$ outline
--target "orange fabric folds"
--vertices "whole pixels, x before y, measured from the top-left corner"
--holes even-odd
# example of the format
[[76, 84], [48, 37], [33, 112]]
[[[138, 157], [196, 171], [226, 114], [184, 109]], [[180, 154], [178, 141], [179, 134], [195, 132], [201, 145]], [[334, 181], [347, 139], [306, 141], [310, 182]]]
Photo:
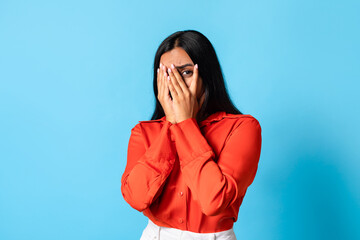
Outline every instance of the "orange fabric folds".
[[121, 189], [124, 199], [132, 207], [141, 212], [159, 226], [171, 227], [194, 232], [203, 233], [223, 231], [230, 229], [237, 220], [239, 209], [248, 187], [254, 180], [260, 156], [262, 139], [261, 134], [261, 128], [259, 122], [252, 115], [229, 114], [222, 112], [218, 112], [211, 115], [206, 119], [198, 123], [194, 118], [190, 118], [176, 124], [172, 124], [164, 117], [160, 119], [147, 121], [141, 121], [132, 128], [128, 147], [127, 164], [121, 179]]

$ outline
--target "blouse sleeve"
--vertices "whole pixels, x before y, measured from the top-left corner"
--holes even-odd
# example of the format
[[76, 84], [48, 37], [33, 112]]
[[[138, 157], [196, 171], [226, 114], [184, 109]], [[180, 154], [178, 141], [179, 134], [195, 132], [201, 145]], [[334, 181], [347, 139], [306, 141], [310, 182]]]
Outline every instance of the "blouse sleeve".
[[202, 134], [198, 125], [194, 118], [190, 118], [169, 127], [174, 136], [176, 148], [179, 156], [180, 166], [185, 182], [194, 196], [199, 202], [203, 213], [209, 216], [213, 216], [218, 214], [245, 194], [247, 188], [253, 182], [257, 169], [261, 148], [261, 128], [259, 122], [254, 118], [247, 118], [242, 122], [230, 133], [220, 154], [216, 163], [214, 160], [215, 154], [205, 138]]
[[139, 211], [142, 211], [151, 205], [151, 204], [161, 193], [163, 186], [173, 167], [175, 160], [174, 147], [172, 147], [169, 127], [172, 123], [166, 120], [159, 134], [149, 147], [145, 150], [145, 143], [140, 124], [138, 124], [132, 129], [128, 145], [127, 160], [127, 164], [121, 179], [121, 188], [122, 194], [126, 202], [130, 203], [130, 206]]

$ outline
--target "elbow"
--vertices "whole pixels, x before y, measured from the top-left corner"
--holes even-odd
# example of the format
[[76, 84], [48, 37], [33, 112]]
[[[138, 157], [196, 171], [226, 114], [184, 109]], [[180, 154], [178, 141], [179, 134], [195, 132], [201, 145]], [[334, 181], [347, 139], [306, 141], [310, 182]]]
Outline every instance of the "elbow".
[[225, 192], [217, 194], [218, 198], [209, 198], [203, 199], [206, 201], [202, 201], [201, 208], [203, 213], [208, 216], [216, 216], [222, 213], [234, 204], [239, 200], [238, 191], [237, 187], [234, 191], [230, 192], [228, 192], [228, 194], [224, 193]]
[[147, 204], [143, 202], [134, 200], [135, 199], [130, 198], [123, 194], [124, 199], [131, 207], [140, 212], [144, 211], [147, 207], [148, 209], [148, 204]]
[[207, 205], [202, 207], [202, 211], [205, 215], [210, 216], [216, 216], [220, 214], [225, 208], [224, 207], [220, 207], [209, 205]]
[[220, 214], [224, 211], [236, 201], [238, 196], [238, 189], [234, 184], [233, 186], [235, 187], [222, 188], [222, 190], [214, 194], [212, 198], [207, 195], [203, 200], [201, 205], [202, 211], [205, 215], [210, 216], [215, 216]]
[[205, 215], [210, 216], [214, 216], [218, 215], [224, 211], [226, 209], [227, 205], [226, 203], [222, 202], [222, 204], [218, 204], [217, 202], [207, 202], [202, 205], [202, 211]]
[[139, 198], [134, 196], [127, 188], [126, 183], [121, 185], [121, 189], [122, 195], [124, 199], [131, 207], [140, 212], [141, 212], [148, 208], [149, 206], [149, 204], [143, 201], [145, 199], [143, 198]]
[[211, 208], [203, 208], [202, 211], [206, 216], [215, 216], [219, 214], [220, 213], [219, 209]]

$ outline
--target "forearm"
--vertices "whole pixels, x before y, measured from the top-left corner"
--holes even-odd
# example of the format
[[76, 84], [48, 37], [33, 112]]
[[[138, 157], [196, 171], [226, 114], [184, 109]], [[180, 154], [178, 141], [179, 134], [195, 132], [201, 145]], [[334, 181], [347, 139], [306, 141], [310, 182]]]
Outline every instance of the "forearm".
[[139, 211], [142, 211], [148, 207], [156, 198], [160, 193], [167, 178], [171, 173], [175, 160], [174, 150], [169, 135], [169, 127], [172, 123], [166, 122], [162, 128], [159, 135], [147, 150], [141, 150], [144, 151], [140, 156], [136, 156], [141, 149], [142, 142], [137, 140], [141, 133], [137, 132], [133, 132], [133, 137], [130, 139], [128, 151], [128, 165], [122, 177], [121, 190], [124, 198], [131, 206]]
[[199, 202], [203, 212], [207, 215], [216, 215], [233, 203], [240, 197], [245, 194], [247, 188], [253, 180], [257, 169], [257, 165], [259, 158], [261, 141], [259, 128], [257, 126], [257, 121], [248, 121], [233, 131], [234, 134], [229, 138], [216, 162], [214, 160], [216, 155], [202, 134], [194, 117], [186, 120], [174, 125], [170, 128], [175, 139], [175, 143], [179, 158], [181, 169], [186, 183], [194, 196]]

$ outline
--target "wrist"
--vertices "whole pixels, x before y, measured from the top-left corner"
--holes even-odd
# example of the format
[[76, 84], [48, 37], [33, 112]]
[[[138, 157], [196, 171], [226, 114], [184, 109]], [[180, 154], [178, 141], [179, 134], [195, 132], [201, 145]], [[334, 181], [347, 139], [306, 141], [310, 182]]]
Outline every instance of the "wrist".
[[173, 124], [177, 123], [176, 122], [175, 119], [167, 116], [166, 115], [165, 120], [171, 122]]
[[184, 122], [184, 121], [189, 119], [194, 117], [186, 117], [182, 118], [177, 119], [176, 123], [177, 121], [177, 123]]

